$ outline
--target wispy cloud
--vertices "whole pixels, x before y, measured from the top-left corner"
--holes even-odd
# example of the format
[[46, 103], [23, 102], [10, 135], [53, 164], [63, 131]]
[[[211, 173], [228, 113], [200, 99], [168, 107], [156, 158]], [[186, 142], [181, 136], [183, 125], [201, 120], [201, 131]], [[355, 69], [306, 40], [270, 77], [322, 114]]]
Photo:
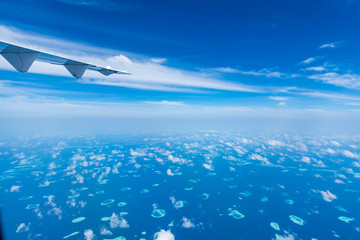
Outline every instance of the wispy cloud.
[[241, 71], [237, 69], [228, 67], [217, 67], [219, 68], [215, 68], [215, 70], [220, 72], [227, 73], [241, 73]]
[[[287, 87], [289, 88], [279, 89], [279, 93], [280, 92], [297, 96], [304, 96], [312, 98], [319, 98], [328, 99], [336, 101], [341, 101], [342, 104], [350, 105], [348, 101], [353, 101], [355, 102], [360, 101], [360, 97], [359, 97], [355, 95], [338, 93], [338, 92], [325, 91], [308, 89], [303, 88], [291, 87]], [[280, 96], [280, 98], [274, 97], [280, 101], [282, 101]], [[276, 99], [273, 99], [269, 97], [270, 99], [274, 100]]]
[[310, 71], [315, 71], [319, 72], [327, 70], [326, 69], [326, 68], [322, 66], [318, 66], [316, 67], [309, 67], [305, 68], [305, 70]]
[[281, 102], [285, 101], [289, 99], [288, 97], [273, 96], [269, 96], [269, 99], [277, 101], [281, 101]]
[[325, 43], [327, 44], [323, 44], [318, 48], [335, 48], [336, 47], [336, 43]]
[[[348, 102], [344, 103], [345, 105], [354, 106], [360, 106], [360, 102]], [[360, 101], [360, 97], [358, 100]]]
[[182, 106], [186, 105], [182, 102], [176, 101], [169, 101], [163, 100], [161, 101], [145, 101], [145, 103], [154, 104], [164, 105], [177, 106]]
[[258, 70], [254, 70], [246, 71], [234, 68], [226, 67], [219, 67], [214, 69], [216, 71], [226, 73], [234, 73], [246, 75], [257, 76], [261, 76], [269, 78], [288, 78], [295, 77], [298, 75], [294, 74], [288, 74], [280, 72], [271, 68], [265, 68]]
[[316, 57], [311, 57], [307, 59], [306, 59], [301, 62], [303, 64], [309, 64], [318, 60], [318, 58]]
[[[165, 91], [185, 92], [203, 90], [218, 90], [248, 92], [261, 92], [262, 90], [258, 87], [223, 80], [212, 77], [204, 77], [198, 72], [169, 67], [161, 65], [165, 60], [144, 57], [133, 54], [126, 55], [116, 50], [104, 49], [52, 38], [29, 33], [5, 26], [0, 26], [0, 35], [8, 41], [24, 45], [33, 45], [38, 48], [45, 48], [53, 52], [59, 52], [65, 54], [70, 57], [98, 65], [103, 66], [110, 66], [115, 69], [125, 70], [134, 74], [129, 76], [112, 75], [108, 77], [101, 76], [99, 73], [87, 71], [80, 83], [91, 84], [97, 84], [123, 87]], [[29, 72], [44, 74], [63, 76], [70, 76], [62, 66], [51, 65], [39, 62], [35, 62]], [[0, 68], [8, 70], [13, 69], [4, 59], [0, 59]]]
[[328, 72], [328, 73], [312, 75], [308, 77], [311, 79], [319, 80], [325, 83], [343, 87], [353, 89], [360, 89], [360, 75], [356, 74], [348, 74], [350, 73], [344, 74], [339, 74], [335, 72]]
[[66, 4], [90, 7], [104, 10], [109, 11], [124, 11], [135, 10], [139, 8], [141, 6], [138, 4], [134, 3], [130, 1], [121, 1], [99, 0], [56, 0], [59, 2]]
[[165, 58], [151, 58], [150, 60], [155, 63], [161, 64], [166, 62], [168, 60]]
[[316, 91], [301, 91], [303, 92], [298, 92], [297, 94], [305, 96], [313, 97], [318, 98], [323, 98], [335, 100], [345, 100], [356, 101], [360, 101], [360, 97], [358, 97], [350, 95], [335, 93], [324, 92]]
[[289, 97], [273, 96], [269, 96], [269, 99], [276, 101], [278, 101], [277, 106], [284, 107], [282, 106], [286, 106], [286, 102], [284, 101], [286, 101], [290, 98]]

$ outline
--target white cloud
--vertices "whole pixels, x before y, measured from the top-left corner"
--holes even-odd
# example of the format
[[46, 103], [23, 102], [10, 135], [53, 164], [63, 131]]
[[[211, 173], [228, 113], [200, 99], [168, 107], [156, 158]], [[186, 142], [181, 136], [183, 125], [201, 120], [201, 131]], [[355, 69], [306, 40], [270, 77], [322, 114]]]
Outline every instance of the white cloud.
[[309, 67], [305, 68], [305, 70], [310, 71], [318, 71], [319, 72], [324, 71], [327, 69], [322, 66], [317, 66], [319, 67]]
[[161, 229], [159, 232], [155, 233], [154, 238], [154, 240], [175, 240], [175, 236], [172, 234], [170, 230], [164, 231], [166, 230]]
[[215, 69], [217, 71], [227, 73], [241, 73], [241, 72], [240, 70], [228, 67], [219, 67]]
[[336, 195], [332, 193], [328, 190], [326, 192], [324, 191], [319, 191], [321, 194], [324, 200], [328, 202], [331, 202], [335, 199], [337, 199]]
[[307, 59], [301, 62], [304, 64], [309, 64], [317, 60], [318, 58], [311, 57]]
[[274, 96], [269, 96], [269, 99], [276, 101], [280, 101], [283, 102], [289, 99], [288, 97], [284, 97]]
[[145, 101], [145, 103], [154, 104], [165, 105], [180, 106], [186, 105], [182, 102], [178, 101], [169, 101], [163, 100], [161, 101]]
[[233, 73], [246, 75], [257, 76], [261, 76], [269, 78], [288, 78], [295, 77], [298, 75], [294, 74], [288, 74], [280, 72], [270, 68], [265, 68], [258, 70], [254, 70], [246, 71], [228, 67], [220, 67], [213, 69], [216, 71], [226, 73]]
[[269, 140], [267, 143], [272, 146], [285, 146], [285, 143], [281, 142], [282, 141], [273, 140]]
[[308, 165], [311, 161], [309, 157], [303, 156], [301, 159], [301, 161], [307, 163]]
[[335, 72], [327, 72], [329, 73], [311, 75], [308, 78], [316, 80], [319, 80], [325, 83], [337, 86], [353, 89], [360, 89], [360, 75], [356, 74], [352, 74], [348, 73], [344, 74], [339, 74]]
[[318, 48], [335, 48], [335, 43], [325, 43], [327, 44], [323, 44]]
[[343, 181], [339, 179], [335, 179], [334, 182], [340, 184], [345, 184], [344, 181]]
[[114, 213], [113, 212], [110, 218], [110, 227], [112, 228], [116, 228], [120, 226], [120, 220], [118, 216], [119, 215], [117, 215]]
[[120, 223], [119, 227], [122, 228], [129, 228], [129, 225], [127, 221], [123, 218], [120, 219]]
[[19, 186], [13, 185], [10, 190], [10, 192], [19, 192], [20, 191], [20, 187], [22, 186]]
[[167, 175], [170, 176], [174, 176], [174, 173], [172, 173], [171, 169], [167, 169]]
[[161, 64], [166, 62], [168, 60], [165, 58], [151, 58], [150, 60], [155, 63]]
[[348, 150], [344, 150], [343, 153], [344, 156], [350, 158], [354, 158], [355, 159], [359, 158], [359, 155], [352, 152]]
[[292, 92], [292, 93], [301, 95], [306, 96], [318, 98], [323, 98], [337, 100], [351, 100], [360, 101], [360, 98], [356, 96], [342, 94], [329, 92], [310, 91], [302, 91], [300, 92]]
[[206, 163], [203, 163], [202, 166], [207, 169], [210, 170], [214, 170], [214, 169], [211, 163], [210, 164]]
[[93, 230], [89, 229], [84, 231], [85, 240], [91, 240], [95, 237], [95, 233], [94, 235]]
[[277, 71], [274, 71], [270, 69], [265, 68], [257, 71], [241, 71], [240, 73], [245, 75], [260, 76], [264, 76], [270, 78], [284, 78], [288, 77], [288, 75]]
[[111, 231], [104, 227], [102, 227], [100, 231], [100, 235], [112, 235], [113, 233]]
[[119, 218], [114, 212], [110, 218], [110, 227], [113, 228], [129, 228], [129, 224], [127, 222], [124, 218]]
[[326, 151], [327, 153], [332, 154], [336, 153], [333, 149], [329, 148], [327, 148]]
[[182, 222], [183, 222], [181, 226], [184, 228], [195, 228], [195, 226], [190, 220], [185, 217], [183, 217]]
[[338, 141], [334, 140], [332, 140], [331, 139], [330, 144], [337, 147], [340, 147], [341, 145]]
[[286, 97], [282, 97], [274, 96], [269, 96], [269, 99], [276, 101], [280, 101], [276, 104], [279, 106], [285, 106], [286, 104], [286, 102], [284, 102], [290, 98]]
[[25, 232], [29, 231], [30, 229], [30, 223], [26, 224], [25, 223], [21, 223], [17, 228], [16, 233]]
[[284, 235], [275, 234], [276, 238], [276, 240], [295, 240], [295, 235], [291, 234], [286, 231], [284, 231]]
[[266, 157], [262, 157], [261, 155], [257, 154], [253, 154], [249, 157], [251, 158], [249, 159], [261, 161], [262, 163], [266, 164], [270, 164], [270, 163]]
[[344, 105], [355, 106], [360, 106], [360, 102], [348, 102], [343, 104], [346, 104]]

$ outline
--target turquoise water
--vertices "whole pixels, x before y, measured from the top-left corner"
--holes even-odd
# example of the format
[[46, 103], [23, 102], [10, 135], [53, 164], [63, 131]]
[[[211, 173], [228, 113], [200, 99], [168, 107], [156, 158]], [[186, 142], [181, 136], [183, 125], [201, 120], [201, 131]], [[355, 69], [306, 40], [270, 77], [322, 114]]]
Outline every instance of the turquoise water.
[[360, 135], [338, 136], [302, 135], [291, 133], [272, 135], [263, 133], [247, 134], [209, 131], [184, 134], [85, 135], [41, 135], [13, 137], [4, 137], [0, 140], [2, 221], [6, 239], [163, 239], [172, 239], [251, 239], [360, 239], [360, 194]]

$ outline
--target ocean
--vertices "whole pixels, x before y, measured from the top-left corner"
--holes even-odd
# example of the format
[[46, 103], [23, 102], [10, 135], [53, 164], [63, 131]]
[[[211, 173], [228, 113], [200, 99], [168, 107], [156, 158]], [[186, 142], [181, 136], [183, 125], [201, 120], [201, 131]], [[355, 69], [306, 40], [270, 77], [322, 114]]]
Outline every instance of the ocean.
[[0, 140], [0, 189], [3, 237], [7, 240], [24, 239], [123, 239], [191, 240], [196, 239], [312, 239], [360, 239], [360, 135], [352, 134], [329, 135], [309, 133], [283, 132], [279, 133], [214, 131], [205, 131], [108, 134], [37, 134], [2, 136]]

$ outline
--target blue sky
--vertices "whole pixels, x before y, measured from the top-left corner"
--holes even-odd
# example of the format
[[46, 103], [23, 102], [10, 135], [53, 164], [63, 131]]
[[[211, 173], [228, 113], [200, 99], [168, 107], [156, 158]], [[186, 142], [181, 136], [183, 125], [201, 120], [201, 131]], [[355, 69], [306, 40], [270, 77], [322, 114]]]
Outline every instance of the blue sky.
[[360, 2], [339, 0], [317, 1], [256, 1], [142, 1], [76, 0], [3, 0], [0, 12], [0, 39], [46, 50], [89, 62], [131, 72], [131, 76], [114, 75], [105, 77], [97, 73], [87, 72], [81, 80], [73, 79], [63, 67], [40, 63], [35, 63], [27, 74], [15, 72], [4, 59], [0, 59], [0, 109], [5, 117], [71, 117], [119, 118], [132, 117], [140, 118], [189, 117], [265, 118], [311, 118], [358, 119], [360, 115], [360, 28]]

